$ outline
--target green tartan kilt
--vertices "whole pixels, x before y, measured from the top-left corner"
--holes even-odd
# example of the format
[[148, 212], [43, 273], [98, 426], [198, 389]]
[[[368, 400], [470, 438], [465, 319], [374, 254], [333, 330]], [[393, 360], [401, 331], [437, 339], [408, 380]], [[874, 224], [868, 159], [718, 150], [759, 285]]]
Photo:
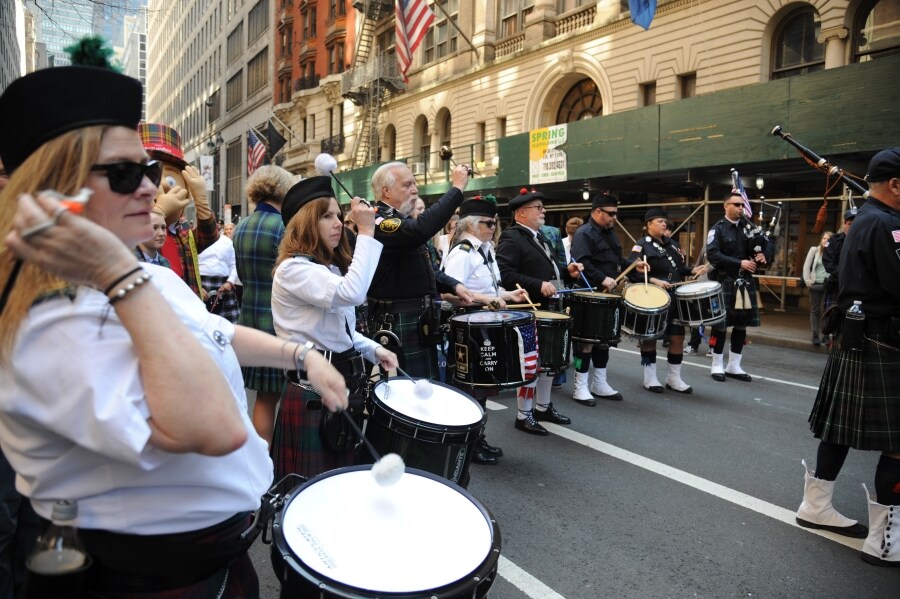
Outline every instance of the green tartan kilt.
[[[274, 463], [275, 481], [279, 481], [288, 474], [294, 473], [309, 478], [333, 469], [353, 465], [354, 461], [354, 449], [339, 453], [324, 445], [320, 433], [320, 425], [325, 408], [321, 406], [321, 397], [316, 393], [285, 381], [275, 427], [272, 445], [272, 458]], [[319, 409], [308, 409], [310, 401], [319, 403]]]
[[[421, 329], [421, 318], [430, 318], [431, 311], [425, 311], [398, 313], [393, 314], [394, 321], [391, 330], [400, 339], [401, 348], [388, 347], [397, 354], [400, 367], [411, 376], [422, 378], [434, 379], [438, 378], [437, 352], [436, 341], [425, 339]], [[368, 330], [371, 337], [380, 343], [376, 333], [383, 328], [382, 324], [384, 315], [377, 312], [370, 307], [368, 318]], [[429, 329], [437, 333], [437, 322], [429, 323]]]
[[759, 327], [761, 322], [757, 296], [757, 282], [752, 278], [746, 287], [751, 301], [751, 308], [743, 310], [734, 310], [735, 301], [734, 288], [735, 279], [725, 277], [719, 280], [722, 286], [723, 294], [723, 301], [726, 308], [726, 321], [715, 326], [720, 327], [742, 326], [751, 327]]
[[815, 436], [821, 440], [862, 450], [900, 451], [900, 351], [871, 341], [880, 341], [880, 336], [868, 334], [863, 351], [840, 350], [841, 336], [837, 335], [825, 367], [816, 399], [809, 417], [810, 427]]

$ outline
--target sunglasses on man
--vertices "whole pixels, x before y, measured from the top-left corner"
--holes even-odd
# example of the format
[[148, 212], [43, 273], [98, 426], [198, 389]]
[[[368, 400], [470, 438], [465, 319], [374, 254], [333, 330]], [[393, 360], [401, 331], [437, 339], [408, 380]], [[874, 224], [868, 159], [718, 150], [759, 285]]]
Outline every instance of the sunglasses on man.
[[155, 186], [159, 186], [162, 177], [163, 167], [159, 161], [152, 160], [144, 164], [127, 161], [105, 164], [99, 164], [91, 167], [90, 171], [101, 171], [106, 173], [112, 191], [122, 194], [131, 194], [139, 188], [145, 175]]

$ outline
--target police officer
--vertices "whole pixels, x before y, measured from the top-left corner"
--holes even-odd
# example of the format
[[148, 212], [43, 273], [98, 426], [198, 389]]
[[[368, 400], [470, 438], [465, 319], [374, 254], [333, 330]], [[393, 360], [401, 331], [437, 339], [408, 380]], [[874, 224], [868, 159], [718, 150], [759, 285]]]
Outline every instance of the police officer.
[[[581, 264], [569, 263], [565, 272], [561, 272], [553, 257], [553, 249], [540, 231], [545, 219], [544, 195], [539, 191], [522, 193], [509, 201], [515, 223], [502, 233], [498, 244], [497, 259], [502, 285], [505, 289], [524, 288], [532, 302], [539, 303], [543, 309], [562, 309], [557, 291], [563, 287], [563, 277], [571, 278], [579, 276]], [[550, 400], [553, 374], [539, 374], [535, 380], [517, 390], [518, 413], [514, 428], [536, 435], [547, 435], [548, 431], [537, 421], [547, 421], [559, 424], [570, 424], [571, 420], [557, 411]]]
[[[742, 351], [746, 338], [746, 326], [756, 327], [760, 325], [759, 309], [757, 304], [756, 283], [753, 276], [759, 265], [768, 264], [772, 259], [774, 247], [748, 219], [744, 213], [744, 199], [737, 190], [732, 190], [724, 199], [725, 216], [709, 230], [707, 240], [707, 258], [714, 269], [709, 274], [709, 279], [721, 282], [726, 309], [726, 320], [714, 326], [710, 344], [713, 348], [711, 375], [714, 380], [722, 382], [728, 377], [747, 382], [752, 378], [741, 367]], [[723, 368], [725, 342], [727, 327], [733, 327], [728, 364]]]
[[871, 564], [900, 567], [900, 542], [896, 539], [900, 516], [900, 476], [900, 286], [896, 285], [900, 277], [900, 146], [878, 152], [870, 162], [866, 179], [869, 184], [869, 198], [859, 210], [848, 234], [840, 257], [838, 306], [843, 314], [858, 300], [865, 317], [858, 330], [858, 344], [851, 343], [850, 320], [845, 319], [833, 345], [809, 420], [811, 430], [820, 441], [815, 472], [806, 471], [804, 499], [797, 514], [798, 524], [830, 530], [849, 536], [866, 537], [865, 528], [837, 512], [832, 505], [834, 482], [850, 448], [882, 451], [875, 473], [875, 501], [867, 492], [869, 520], [868, 535], [863, 545], [862, 558]]
[[[585, 277], [592, 286], [611, 292], [616, 286], [615, 278], [625, 266], [620, 241], [613, 230], [618, 212], [618, 202], [615, 197], [602, 193], [593, 196], [591, 213], [587, 222], [577, 229], [573, 237], [570, 251], [572, 260], [583, 264]], [[577, 343], [573, 345], [575, 372], [573, 399], [582, 405], [596, 406], [594, 395], [606, 400], [622, 400], [622, 395], [607, 383], [607, 366], [609, 358], [609, 345]], [[591, 362], [594, 370], [589, 374]], [[641, 271], [646, 267], [640, 266]]]
[[416, 218], [409, 217], [419, 197], [414, 175], [405, 163], [391, 162], [380, 166], [373, 175], [371, 184], [376, 200], [377, 213], [375, 239], [383, 244], [383, 250], [368, 293], [368, 319], [369, 331], [373, 338], [396, 352], [406, 372], [416, 377], [433, 378], [438, 374], [436, 348], [438, 327], [435, 303], [439, 292], [455, 294], [462, 304], [470, 304], [474, 299], [471, 293], [462, 283], [434, 269], [426, 244], [447, 222], [464, 199], [463, 192], [469, 177], [466, 165], [457, 165], [451, 173], [452, 187], [441, 199]]
[[[693, 269], [687, 265], [679, 247], [667, 234], [668, 229], [667, 214], [660, 208], [650, 208], [645, 214], [646, 235], [638, 239], [629, 258], [629, 262], [644, 259], [649, 265], [649, 282], [665, 289], [671, 293], [675, 290], [672, 284], [682, 281], [685, 276], [694, 274], [698, 275], [706, 272], [706, 266], [698, 266]], [[659, 331], [670, 338], [667, 357], [668, 370], [665, 387], [681, 393], [692, 393], [692, 388], [682, 380], [681, 375], [685, 331], [685, 327], [674, 320], [674, 305], [670, 304], [665, 331]], [[644, 388], [657, 393], [663, 393], [663, 388], [656, 376], [656, 339], [641, 342], [641, 360]], [[636, 274], [632, 279], [638, 281]]]

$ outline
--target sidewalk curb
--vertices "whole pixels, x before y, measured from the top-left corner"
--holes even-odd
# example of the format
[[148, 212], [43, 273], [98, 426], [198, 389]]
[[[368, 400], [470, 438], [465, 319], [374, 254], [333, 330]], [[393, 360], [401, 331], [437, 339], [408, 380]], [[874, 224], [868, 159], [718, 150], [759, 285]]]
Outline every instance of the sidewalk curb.
[[795, 338], [778, 336], [777, 334], [759, 332], [755, 332], [748, 330], [748, 339], [751, 344], [757, 344], [804, 351], [817, 354], [827, 355], [828, 350], [826, 345], [814, 346], [809, 340], [800, 340]]

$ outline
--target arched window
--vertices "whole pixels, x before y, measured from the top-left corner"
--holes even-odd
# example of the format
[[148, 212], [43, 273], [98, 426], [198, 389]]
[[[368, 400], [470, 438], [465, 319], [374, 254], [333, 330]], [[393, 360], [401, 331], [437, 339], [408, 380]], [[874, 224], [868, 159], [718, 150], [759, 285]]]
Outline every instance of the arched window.
[[424, 116], [419, 116], [416, 122], [414, 129], [413, 144], [414, 152], [417, 162], [428, 163], [431, 149], [431, 143], [427, 118]]
[[379, 157], [379, 161], [382, 162], [392, 161], [396, 160], [396, 128], [392, 125], [388, 125], [384, 133], [382, 146], [384, 153], [384, 157]]
[[595, 82], [591, 78], [586, 78], [573, 85], [563, 98], [559, 107], [555, 124], [562, 124], [592, 118], [596, 116], [602, 116], [602, 98]]
[[814, 8], [810, 7], [793, 12], [785, 19], [774, 38], [774, 60], [771, 79], [781, 79], [797, 75], [818, 71], [824, 69], [824, 45], [816, 41], [820, 31], [820, 20]]
[[900, 53], [900, 0], [871, 0], [862, 4], [856, 16], [853, 44], [855, 62], [865, 62], [873, 59]]

